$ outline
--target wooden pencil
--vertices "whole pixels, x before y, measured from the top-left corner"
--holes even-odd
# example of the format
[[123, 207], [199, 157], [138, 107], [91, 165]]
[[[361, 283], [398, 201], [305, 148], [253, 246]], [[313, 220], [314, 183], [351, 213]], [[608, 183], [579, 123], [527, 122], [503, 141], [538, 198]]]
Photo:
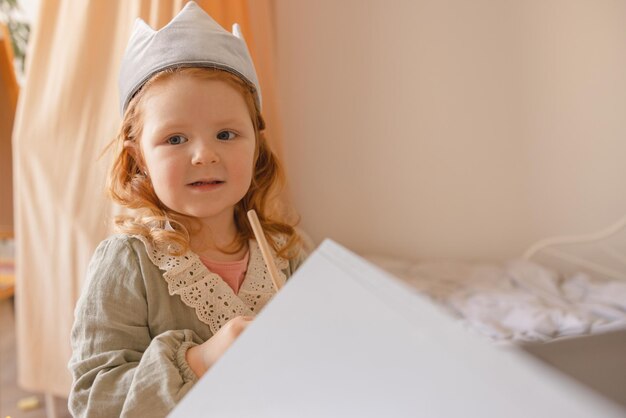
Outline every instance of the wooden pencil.
[[251, 210], [246, 213], [258, 244], [261, 250], [262, 255], [275, 288], [277, 292], [281, 289], [281, 284], [279, 278], [278, 270], [275, 263], [268, 243], [255, 210]]

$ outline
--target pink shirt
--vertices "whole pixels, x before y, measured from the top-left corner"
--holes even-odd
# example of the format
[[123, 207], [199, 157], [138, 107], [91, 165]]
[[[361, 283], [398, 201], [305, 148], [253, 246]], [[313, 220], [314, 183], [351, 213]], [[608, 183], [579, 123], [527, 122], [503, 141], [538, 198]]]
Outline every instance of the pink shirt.
[[235, 294], [238, 294], [241, 285], [246, 274], [249, 257], [249, 250], [241, 261], [229, 262], [221, 262], [215, 261], [202, 257], [199, 258], [210, 271], [219, 275], [233, 290]]

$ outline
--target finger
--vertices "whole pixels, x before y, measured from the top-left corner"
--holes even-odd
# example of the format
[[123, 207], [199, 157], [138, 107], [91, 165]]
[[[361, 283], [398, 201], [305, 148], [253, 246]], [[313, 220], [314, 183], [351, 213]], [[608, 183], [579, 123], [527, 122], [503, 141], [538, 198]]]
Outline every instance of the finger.
[[241, 315], [237, 316], [236, 316], [230, 319], [228, 322], [235, 322], [247, 320], [249, 320], [254, 317], [253, 316]]

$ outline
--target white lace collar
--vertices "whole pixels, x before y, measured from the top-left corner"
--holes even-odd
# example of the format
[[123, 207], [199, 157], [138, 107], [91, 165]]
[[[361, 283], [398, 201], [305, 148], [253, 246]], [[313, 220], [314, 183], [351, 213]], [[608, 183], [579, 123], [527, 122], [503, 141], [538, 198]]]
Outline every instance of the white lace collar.
[[[210, 271], [201, 261], [198, 255], [190, 250], [179, 256], [173, 256], [162, 249], [154, 247], [144, 236], [134, 236], [143, 242], [150, 260], [160, 269], [164, 271], [163, 276], [168, 285], [169, 295], [179, 295], [182, 301], [188, 306], [194, 309], [199, 320], [208, 325], [214, 334], [229, 320], [240, 315], [254, 315], [262, 309], [275, 293], [274, 287], [257, 242], [253, 240], [249, 241], [250, 256], [246, 273], [238, 294], [217, 274]], [[279, 274], [279, 279], [284, 286], [286, 277], [283, 271], [289, 267], [288, 260], [279, 257], [272, 251]]]

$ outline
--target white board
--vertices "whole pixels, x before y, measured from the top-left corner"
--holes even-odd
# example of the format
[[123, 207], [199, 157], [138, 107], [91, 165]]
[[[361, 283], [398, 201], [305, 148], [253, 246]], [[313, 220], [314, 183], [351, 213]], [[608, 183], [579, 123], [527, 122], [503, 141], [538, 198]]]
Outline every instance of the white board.
[[170, 415], [175, 418], [196, 416], [289, 418], [298, 417], [495, 417], [624, 417], [624, 410], [581, 385], [552, 370], [521, 351], [499, 347], [467, 331], [453, 318], [397, 280], [334, 242], [326, 240], [310, 257], [226, 353], [195, 386]]

